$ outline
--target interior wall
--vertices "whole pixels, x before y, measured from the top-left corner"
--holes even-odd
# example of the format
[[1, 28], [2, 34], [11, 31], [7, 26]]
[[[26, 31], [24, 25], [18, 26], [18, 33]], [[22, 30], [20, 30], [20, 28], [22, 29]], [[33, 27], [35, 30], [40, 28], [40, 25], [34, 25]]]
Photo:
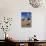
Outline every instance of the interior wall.
[[[12, 22], [12, 26], [11, 27], [9, 32], [8, 30], [8, 34], [10, 34], [10, 37], [14, 38], [12, 39], [21, 40], [28, 40], [30, 38], [28, 37], [32, 37], [35, 33], [37, 35], [37, 39], [42, 40], [44, 40], [45, 39], [44, 34], [45, 33], [44, 28], [45, 20], [44, 22], [45, 16], [43, 15], [46, 15], [45, 11], [46, 13], [46, 9], [44, 8], [34, 8], [30, 5], [28, 0], [0, 0], [0, 20], [2, 16], [3, 18], [4, 16], [8, 17], [12, 17], [13, 18]], [[22, 28], [21, 25], [21, 12], [23, 11], [26, 12], [24, 11], [31, 12], [32, 12], [32, 27], [28, 28]], [[3, 39], [5, 38], [3, 37], [2, 36], [2, 30], [0, 33], [1, 34], [0, 39], [4, 38]], [[4, 34], [4, 33], [3, 32], [3, 34]]]
[[46, 39], [46, 14], [45, 16], [45, 20], [44, 18], [45, 22], [44, 27], [45, 25], [44, 30], [45, 30], [44, 33], [44, 39]]

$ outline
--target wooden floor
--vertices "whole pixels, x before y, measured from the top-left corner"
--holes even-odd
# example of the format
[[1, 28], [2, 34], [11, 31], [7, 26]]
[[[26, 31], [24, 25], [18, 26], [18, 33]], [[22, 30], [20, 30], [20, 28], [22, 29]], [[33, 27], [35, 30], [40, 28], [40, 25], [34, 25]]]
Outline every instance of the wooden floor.
[[13, 45], [7, 44], [3, 42], [1, 43], [0, 41], [0, 46], [15, 46], [17, 45]]
[[[42, 41], [31, 41], [29, 42], [29, 41], [16, 41], [16, 42], [11, 42], [11, 41], [8, 42], [8, 41], [2, 40], [2, 41], [0, 41], [0, 46], [21, 46], [22, 44], [25, 44], [23, 46], [46, 46], [46, 40], [43, 41], [43, 40]], [[20, 44], [21, 44], [21, 45]]]
[[8, 43], [4, 40], [0, 40], [0, 46], [17, 46], [13, 44], [13, 45]]

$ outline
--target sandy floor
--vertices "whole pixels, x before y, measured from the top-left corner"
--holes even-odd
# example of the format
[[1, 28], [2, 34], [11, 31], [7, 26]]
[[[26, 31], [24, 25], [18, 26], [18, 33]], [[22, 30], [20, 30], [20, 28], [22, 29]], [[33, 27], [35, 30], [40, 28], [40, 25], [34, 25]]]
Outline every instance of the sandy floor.
[[22, 28], [23, 27], [31, 27], [31, 22], [32, 24], [31, 20], [27, 21], [29, 20], [23, 20], [25, 21], [21, 21]]

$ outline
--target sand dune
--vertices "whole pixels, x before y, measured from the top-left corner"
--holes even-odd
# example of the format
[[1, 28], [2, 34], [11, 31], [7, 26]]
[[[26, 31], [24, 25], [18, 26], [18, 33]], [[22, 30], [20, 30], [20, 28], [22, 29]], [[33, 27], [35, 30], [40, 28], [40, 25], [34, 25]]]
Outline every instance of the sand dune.
[[30, 20], [23, 20], [25, 21], [21, 21], [22, 28], [23, 27], [31, 27], [31, 25], [32, 21]]

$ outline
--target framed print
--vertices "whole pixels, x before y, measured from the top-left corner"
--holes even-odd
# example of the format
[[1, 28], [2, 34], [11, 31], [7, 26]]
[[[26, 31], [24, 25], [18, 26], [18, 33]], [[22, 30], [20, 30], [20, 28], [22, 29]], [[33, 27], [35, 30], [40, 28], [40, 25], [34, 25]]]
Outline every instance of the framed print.
[[31, 26], [32, 20], [32, 13], [30, 12], [21, 12], [21, 26], [24, 27], [31, 27], [32, 25]]

